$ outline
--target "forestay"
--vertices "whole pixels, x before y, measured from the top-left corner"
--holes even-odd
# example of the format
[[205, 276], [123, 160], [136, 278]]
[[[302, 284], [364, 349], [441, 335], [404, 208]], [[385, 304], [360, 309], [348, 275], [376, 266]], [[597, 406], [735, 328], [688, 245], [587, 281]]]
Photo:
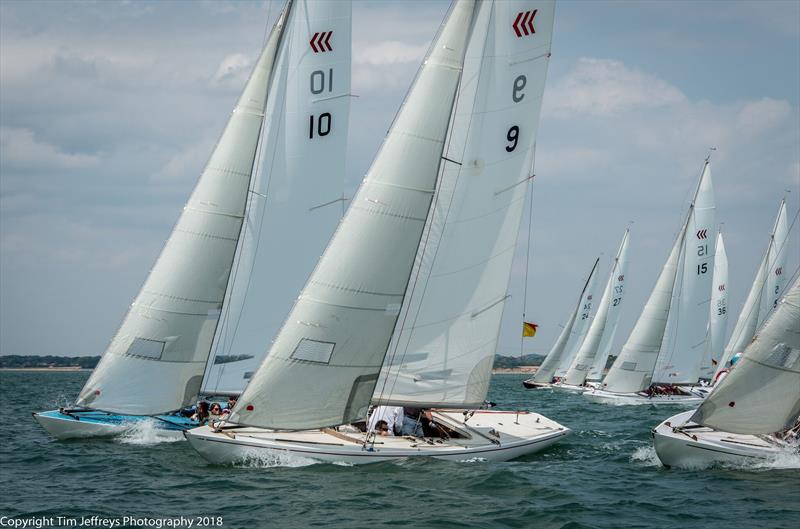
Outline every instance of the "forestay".
[[580, 344], [576, 345], [575, 333], [576, 322], [586, 314], [588, 319], [588, 312], [586, 305], [591, 303], [590, 298], [599, 261], [597, 258], [585, 283], [578, 301], [568, 320], [553, 346], [533, 377], [534, 382], [544, 384], [551, 382], [565, 356], [573, 348], [578, 348]]
[[[224, 310], [203, 384], [204, 394], [239, 394], [255, 371], [330, 238], [342, 214], [351, 78], [351, 4], [349, 0], [299, 0], [295, 5], [287, 22], [286, 35], [276, 65], [262, 137], [262, 168], [255, 178], [249, 198], [246, 219]], [[235, 361], [229, 361], [243, 356], [250, 357]]]
[[283, 33], [283, 21], [289, 4], [274, 28], [257, 62], [254, 70], [192, 194], [153, 268], [97, 367], [79, 395], [78, 405], [125, 414], [148, 415], [171, 411], [189, 403], [197, 395], [219, 317], [241, 228], [275, 55]]
[[602, 375], [616, 330], [623, 297], [625, 275], [627, 262], [627, 250], [630, 230], [626, 229], [621, 243], [612, 265], [604, 292], [599, 304], [597, 312], [575, 358], [565, 376], [565, 383], [572, 385], [582, 385], [587, 379], [594, 380], [599, 380]]
[[462, 0], [455, 5], [429, 53], [377, 156], [331, 241], [276, 338], [263, 363], [242, 395], [230, 418], [232, 422], [269, 428], [304, 429], [347, 423], [365, 416], [404, 296], [434, 191], [473, 16], [474, 2]]
[[[376, 404], [449, 407], [478, 407], [484, 402], [488, 389], [513, 260], [527, 188], [532, 177], [535, 142], [549, 56], [554, 14], [554, 2], [482, 2], [469, 45], [451, 129], [452, 134], [445, 155], [450, 160], [443, 169], [399, 323], [387, 355], [373, 399]], [[526, 11], [536, 33], [515, 32], [513, 24]]]
[[691, 420], [700, 424], [724, 431], [743, 434], [767, 434], [780, 431], [794, 424], [800, 412], [800, 277], [798, 277], [773, 313], [755, 337], [729, 375], [723, 379], [708, 398], [697, 410]]
[[718, 365], [723, 353], [724, 343], [728, 317], [727, 302], [728, 262], [721, 231], [717, 236], [715, 252], [713, 282], [711, 298], [708, 331], [708, 335], [701, 373], [701, 378], [710, 379], [714, 374], [716, 365]]
[[710, 164], [707, 160], [688, 216], [686, 231], [682, 248], [681, 267], [673, 292], [673, 298], [670, 309], [670, 324], [664, 339], [652, 381], [679, 384], [693, 384], [698, 382], [706, 345], [710, 298], [713, 280], [715, 245], [715, 209]]
[[[763, 299], [773, 299], [774, 294], [769, 294], [768, 279], [770, 275], [782, 276], [786, 251], [775, 252], [774, 248], [779, 242], [782, 249], [788, 234], [785, 200], [781, 200], [773, 231], [770, 235], [769, 243], [762, 259], [757, 269], [756, 275], [747, 297], [738, 317], [737, 321], [717, 370], [717, 373], [727, 368], [733, 355], [743, 352], [752, 339], [756, 331], [766, 318], [773, 305], [772, 301], [766, 304], [762, 303]], [[783, 284], [780, 280], [774, 279], [769, 282], [772, 288], [771, 293]]]

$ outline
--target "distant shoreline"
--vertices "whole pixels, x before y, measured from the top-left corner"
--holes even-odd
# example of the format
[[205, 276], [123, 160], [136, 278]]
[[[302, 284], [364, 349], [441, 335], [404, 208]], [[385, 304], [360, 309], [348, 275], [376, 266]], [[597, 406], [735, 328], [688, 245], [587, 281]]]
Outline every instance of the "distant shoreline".
[[9, 368], [0, 368], [0, 372], [73, 372], [92, 371], [92, 369], [88, 369], [77, 366], [69, 366], [65, 367], [31, 367]]
[[538, 370], [538, 366], [519, 366], [521, 367], [507, 368], [496, 368], [492, 370], [492, 374], [533, 374]]

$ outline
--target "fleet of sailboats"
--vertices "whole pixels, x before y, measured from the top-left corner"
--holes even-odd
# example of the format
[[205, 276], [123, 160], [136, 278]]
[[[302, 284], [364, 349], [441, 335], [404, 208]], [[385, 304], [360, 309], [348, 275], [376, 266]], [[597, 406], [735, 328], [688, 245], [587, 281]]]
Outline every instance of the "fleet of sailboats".
[[[545, 449], [571, 433], [568, 427], [528, 410], [499, 411], [485, 406], [526, 198], [532, 184], [537, 132], [552, 40], [556, 0], [454, 0], [370, 168], [345, 211], [344, 185], [350, 100], [352, 7], [349, 0], [288, 0], [265, 43], [233, 112], [167, 242], [102, 358], [71, 407], [35, 413], [34, 418], [56, 439], [115, 436], [143, 421], [180, 432], [208, 462], [228, 464], [281, 451], [320, 461], [360, 464], [414, 457], [502, 461]], [[665, 466], [685, 467], [797, 453], [800, 419], [800, 277], [784, 292], [790, 228], [783, 199], [769, 241], [732, 334], [723, 350], [728, 318], [728, 260], [721, 230], [717, 230], [710, 160], [706, 158], [687, 213], [649, 298], [607, 376], [604, 371], [613, 347], [625, 291], [630, 230], [626, 228], [598, 303], [598, 257], [564, 326], [527, 388], [567, 390], [600, 404], [700, 404], [662, 422], [653, 431], [656, 452]], [[426, 434], [384, 436], [370, 427], [368, 417], [376, 407], [430, 410]], [[238, 403], [222, 421], [202, 425], [181, 412], [202, 397], [239, 395]]]

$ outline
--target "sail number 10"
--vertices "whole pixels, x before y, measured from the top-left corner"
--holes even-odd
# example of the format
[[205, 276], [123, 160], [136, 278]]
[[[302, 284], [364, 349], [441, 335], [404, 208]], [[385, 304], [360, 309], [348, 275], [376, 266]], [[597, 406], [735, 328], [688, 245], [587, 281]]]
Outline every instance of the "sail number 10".
[[[324, 92], [332, 93], [333, 72], [333, 68], [329, 68], [327, 72], [320, 70], [316, 70], [311, 73], [309, 79], [309, 86], [311, 94], [318, 95]], [[332, 122], [332, 113], [326, 112], [319, 115], [318, 117], [313, 114], [309, 116], [309, 139], [326, 136], [331, 132]]]

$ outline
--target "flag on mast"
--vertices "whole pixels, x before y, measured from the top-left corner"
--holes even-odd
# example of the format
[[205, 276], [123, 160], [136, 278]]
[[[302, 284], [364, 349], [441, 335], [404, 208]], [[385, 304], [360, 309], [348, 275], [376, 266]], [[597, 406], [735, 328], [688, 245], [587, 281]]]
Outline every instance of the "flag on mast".
[[534, 337], [538, 328], [538, 325], [533, 323], [523, 321], [523, 330], [522, 337]]

